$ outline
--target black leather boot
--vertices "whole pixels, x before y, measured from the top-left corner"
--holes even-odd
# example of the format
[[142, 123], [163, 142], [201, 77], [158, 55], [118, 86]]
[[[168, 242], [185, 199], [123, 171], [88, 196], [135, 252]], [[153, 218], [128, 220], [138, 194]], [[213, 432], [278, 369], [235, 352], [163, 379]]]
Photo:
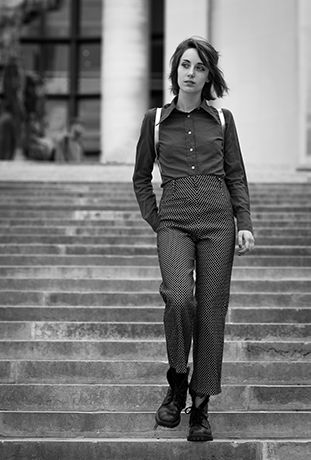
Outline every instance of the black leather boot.
[[183, 408], [185, 408], [186, 404], [188, 385], [188, 378], [189, 368], [185, 374], [176, 373], [175, 369], [170, 368], [167, 373], [167, 378], [169, 385], [168, 391], [166, 396], [161, 405], [157, 411], [155, 418], [157, 424], [164, 427], [173, 428], [179, 425], [180, 421], [180, 414]]
[[207, 396], [199, 406], [195, 408], [195, 395], [191, 395], [192, 399], [192, 406], [188, 412], [186, 413], [190, 413], [189, 428], [189, 434], [187, 438], [188, 441], [212, 441], [213, 439], [211, 428], [208, 419], [208, 408], [209, 396]]

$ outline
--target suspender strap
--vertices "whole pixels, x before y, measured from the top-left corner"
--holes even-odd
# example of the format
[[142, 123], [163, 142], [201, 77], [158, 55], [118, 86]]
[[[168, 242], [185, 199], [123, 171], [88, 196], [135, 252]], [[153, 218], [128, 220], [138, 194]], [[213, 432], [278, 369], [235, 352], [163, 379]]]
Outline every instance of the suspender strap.
[[225, 126], [225, 119], [224, 114], [222, 109], [216, 108], [218, 112], [222, 128], [224, 134]]
[[163, 108], [156, 108], [155, 122], [154, 129], [154, 143], [156, 159], [158, 160], [158, 156], [159, 136], [159, 125], [162, 109]]

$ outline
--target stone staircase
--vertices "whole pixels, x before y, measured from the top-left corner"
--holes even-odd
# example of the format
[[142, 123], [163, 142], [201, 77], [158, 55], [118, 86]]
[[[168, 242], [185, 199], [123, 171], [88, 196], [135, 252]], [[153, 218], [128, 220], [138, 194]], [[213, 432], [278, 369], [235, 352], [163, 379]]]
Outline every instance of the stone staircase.
[[163, 305], [158, 292], [160, 278], [156, 255], [155, 236], [140, 217], [130, 183], [105, 183], [9, 182], [1, 181], [0, 186], [0, 459], [35, 460], [167, 460], [211, 459], [224, 460], [307, 460], [311, 457], [311, 184], [251, 184], [252, 207], [257, 247], [252, 256], [236, 257], [233, 275], [231, 302], [227, 322], [222, 394], [211, 399], [210, 418], [215, 439], [212, 443], [190, 443], [186, 441], [188, 416], [183, 413], [181, 426], [172, 430], [154, 427], [154, 413], [166, 392], [165, 374], [167, 369], [164, 335], [162, 322]]

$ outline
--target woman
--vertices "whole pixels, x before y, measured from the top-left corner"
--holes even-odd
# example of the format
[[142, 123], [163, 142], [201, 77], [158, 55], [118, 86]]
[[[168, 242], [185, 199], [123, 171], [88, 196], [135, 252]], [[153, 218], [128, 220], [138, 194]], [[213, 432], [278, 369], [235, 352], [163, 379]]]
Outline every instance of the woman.
[[[145, 114], [137, 147], [136, 162], [133, 177], [134, 190], [143, 217], [157, 234], [158, 255], [162, 278], [160, 292], [165, 304], [164, 323], [169, 366], [167, 377], [169, 385], [167, 394], [156, 414], [156, 424], [167, 427], [176, 427], [180, 422], [180, 414], [186, 403], [188, 387], [192, 400], [188, 441], [208, 441], [213, 439], [207, 414], [209, 397], [221, 393], [221, 371], [223, 354], [225, 319], [229, 302], [230, 284], [235, 243], [235, 216], [237, 221], [239, 256], [254, 249], [254, 243], [247, 181], [233, 116], [228, 110], [223, 110], [225, 125], [223, 130], [218, 110], [209, 105], [208, 101], [224, 95], [228, 88], [218, 64], [219, 54], [204, 38], [192, 37], [179, 44], [171, 59], [170, 79], [175, 97], [171, 103], [165, 105], [162, 109], [159, 125], [158, 161], [162, 178], [163, 194], [158, 208], [152, 186], [152, 172], [156, 156], [154, 145], [155, 108]], [[193, 344], [193, 372], [188, 385], [188, 360], [192, 340]]]

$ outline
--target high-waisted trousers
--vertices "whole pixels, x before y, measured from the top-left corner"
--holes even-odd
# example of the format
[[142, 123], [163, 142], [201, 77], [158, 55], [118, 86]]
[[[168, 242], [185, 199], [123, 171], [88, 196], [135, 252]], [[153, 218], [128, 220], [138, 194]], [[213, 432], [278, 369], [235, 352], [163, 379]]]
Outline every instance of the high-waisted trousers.
[[159, 208], [160, 223], [157, 232], [157, 243], [159, 263], [162, 277], [160, 292], [165, 304], [164, 325], [169, 365], [179, 373], [186, 373], [191, 346], [193, 346], [193, 371], [189, 387], [191, 392], [199, 396], [215, 395], [221, 392], [221, 376], [224, 342], [225, 320], [229, 302], [231, 276], [235, 242], [235, 226], [232, 205], [228, 190], [222, 177], [211, 175], [196, 175], [170, 181], [164, 186]]

